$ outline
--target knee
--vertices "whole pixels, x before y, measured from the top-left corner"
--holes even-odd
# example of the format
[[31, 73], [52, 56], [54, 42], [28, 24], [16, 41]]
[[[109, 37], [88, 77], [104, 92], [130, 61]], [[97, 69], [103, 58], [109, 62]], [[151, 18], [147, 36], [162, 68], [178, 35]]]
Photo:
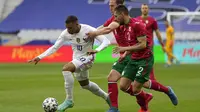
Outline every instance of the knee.
[[122, 91], [131, 95], [138, 94], [136, 93], [140, 92], [140, 89], [136, 88], [135, 87], [130, 85], [131, 84], [127, 84], [123, 85], [120, 85], [120, 90], [122, 90]]
[[150, 87], [150, 82], [148, 81], [144, 83], [143, 86], [144, 88], [149, 89]]
[[116, 71], [111, 71], [108, 76], [107, 79], [108, 81], [113, 82], [117, 82], [121, 77], [120, 73]]
[[120, 84], [120, 90], [126, 92], [128, 90], [129, 86], [128, 85]]
[[84, 81], [79, 81], [79, 83], [83, 90], [84, 89], [89, 89], [90, 87], [90, 81], [88, 80], [82, 80]]
[[139, 93], [141, 91], [134, 88], [132, 88], [132, 91], [134, 95]]
[[62, 71], [71, 71], [71, 67], [67, 65], [64, 65], [62, 69]]
[[109, 74], [107, 77], [107, 80], [110, 82], [117, 82], [117, 81], [113, 74]]
[[64, 65], [62, 69], [62, 71], [69, 71], [74, 72], [75, 70], [75, 66], [72, 64], [68, 63]]
[[81, 89], [89, 89], [89, 85], [80, 86], [83, 88]]

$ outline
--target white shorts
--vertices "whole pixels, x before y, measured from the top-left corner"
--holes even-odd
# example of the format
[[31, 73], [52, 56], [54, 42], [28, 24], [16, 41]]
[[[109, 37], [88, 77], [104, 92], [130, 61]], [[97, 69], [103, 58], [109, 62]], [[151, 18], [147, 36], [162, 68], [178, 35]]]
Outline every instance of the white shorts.
[[96, 55], [91, 55], [87, 56], [83, 56], [79, 58], [71, 60], [73, 61], [71, 62], [75, 65], [76, 69], [74, 73], [75, 76], [78, 81], [80, 81], [85, 80], [89, 78], [89, 71], [88, 71], [92, 66], [94, 62], [95, 56]]

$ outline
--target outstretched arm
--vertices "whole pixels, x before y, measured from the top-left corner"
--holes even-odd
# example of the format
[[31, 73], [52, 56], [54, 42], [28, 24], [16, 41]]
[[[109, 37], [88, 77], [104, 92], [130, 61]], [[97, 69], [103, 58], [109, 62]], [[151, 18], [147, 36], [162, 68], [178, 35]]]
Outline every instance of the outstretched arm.
[[114, 21], [110, 24], [108, 25], [110, 26], [104, 27], [103, 27], [95, 31], [89, 32], [86, 34], [88, 37], [93, 37], [93, 38], [99, 35], [102, 35], [107, 34], [113, 31], [120, 26], [120, 24]]
[[36, 65], [41, 59], [46, 57], [54, 53], [63, 45], [65, 40], [64, 37], [60, 36], [57, 40], [54, 45], [49, 48], [44, 52], [38, 56], [28, 61], [30, 63], [31, 62], [35, 62]]
[[54, 53], [63, 45], [65, 40], [64, 39], [63, 37], [59, 37], [53, 46], [52, 46], [44, 52], [38, 56], [41, 60], [42, 59]]
[[102, 35], [98, 36], [95, 38], [102, 43], [94, 50], [90, 50], [89, 49], [88, 54], [94, 54], [98, 52], [103, 50], [110, 45], [110, 42], [105, 36]]
[[95, 50], [99, 51], [97, 52], [101, 51], [110, 45], [110, 41], [104, 36], [102, 35], [98, 36], [97, 35], [96, 39], [101, 42], [100, 46], [98, 46]]
[[147, 47], [146, 46], [147, 41], [146, 36], [141, 36], [143, 37], [137, 37], [138, 43], [132, 46], [124, 47], [115, 47], [114, 51], [112, 52], [116, 53], [128, 51], [138, 51], [143, 49]]

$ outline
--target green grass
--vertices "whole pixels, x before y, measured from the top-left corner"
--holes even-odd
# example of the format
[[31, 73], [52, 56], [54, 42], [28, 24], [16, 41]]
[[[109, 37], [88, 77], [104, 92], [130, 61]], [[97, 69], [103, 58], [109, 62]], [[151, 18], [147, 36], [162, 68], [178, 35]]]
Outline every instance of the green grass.
[[[65, 98], [63, 78], [61, 71], [63, 64], [38, 64], [37, 66], [28, 64], [0, 64], [0, 112], [44, 112], [41, 105], [44, 99], [50, 96], [55, 97], [60, 104]], [[150, 103], [150, 108], [151, 112], [199, 112], [198, 107], [200, 103], [200, 82], [199, 65], [185, 65], [173, 66], [169, 68], [165, 68], [163, 64], [156, 64], [155, 67], [156, 78], [163, 84], [172, 86], [176, 93], [179, 99], [179, 105], [175, 107], [171, 103], [167, 96], [159, 92], [151, 91], [154, 95], [154, 99]], [[85, 90], [81, 89], [76, 81], [74, 89], [74, 96], [75, 104], [74, 108], [68, 110], [67, 112], [105, 112], [108, 108], [104, 100], [100, 98], [95, 96], [89, 92]], [[90, 74], [91, 80], [95, 82], [107, 92], [107, 82], [106, 77], [110, 70], [112, 64], [94, 64], [94, 67], [91, 69]], [[121, 112], [136, 112], [139, 108], [135, 101], [135, 98], [124, 93], [120, 91], [119, 102]]]

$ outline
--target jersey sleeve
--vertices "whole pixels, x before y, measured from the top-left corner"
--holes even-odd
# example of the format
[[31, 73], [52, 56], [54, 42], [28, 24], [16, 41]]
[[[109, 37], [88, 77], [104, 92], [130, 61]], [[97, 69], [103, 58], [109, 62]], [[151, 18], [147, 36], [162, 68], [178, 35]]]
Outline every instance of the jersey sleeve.
[[146, 29], [146, 27], [144, 23], [140, 22], [136, 22], [135, 24], [135, 28], [133, 29], [135, 29], [136, 37], [142, 37], [147, 35], [146, 32], [147, 34]]
[[[106, 48], [110, 43], [110, 42], [104, 35], [100, 35], [95, 38], [96, 39], [100, 42], [101, 42], [100, 46], [99, 46], [94, 50], [100, 51]], [[88, 25], [88, 30], [91, 31], [96, 31], [97, 29], [93, 27], [89, 26]]]
[[112, 17], [108, 19], [103, 25], [104, 27], [109, 26], [109, 24], [115, 19]]
[[54, 45], [49, 48], [44, 52], [38, 56], [40, 59], [44, 58], [54, 53], [64, 44], [65, 40], [64, 32], [63, 31], [56, 41]]
[[156, 20], [154, 18], [153, 22], [153, 26], [152, 24], [153, 30], [157, 30], [158, 29], [158, 25]]
[[98, 46], [95, 50], [99, 51], [97, 52], [101, 51], [107, 47], [108, 47], [109, 44], [110, 46], [110, 42], [104, 35], [100, 35], [96, 37], [97, 40], [101, 42], [100, 46]]

